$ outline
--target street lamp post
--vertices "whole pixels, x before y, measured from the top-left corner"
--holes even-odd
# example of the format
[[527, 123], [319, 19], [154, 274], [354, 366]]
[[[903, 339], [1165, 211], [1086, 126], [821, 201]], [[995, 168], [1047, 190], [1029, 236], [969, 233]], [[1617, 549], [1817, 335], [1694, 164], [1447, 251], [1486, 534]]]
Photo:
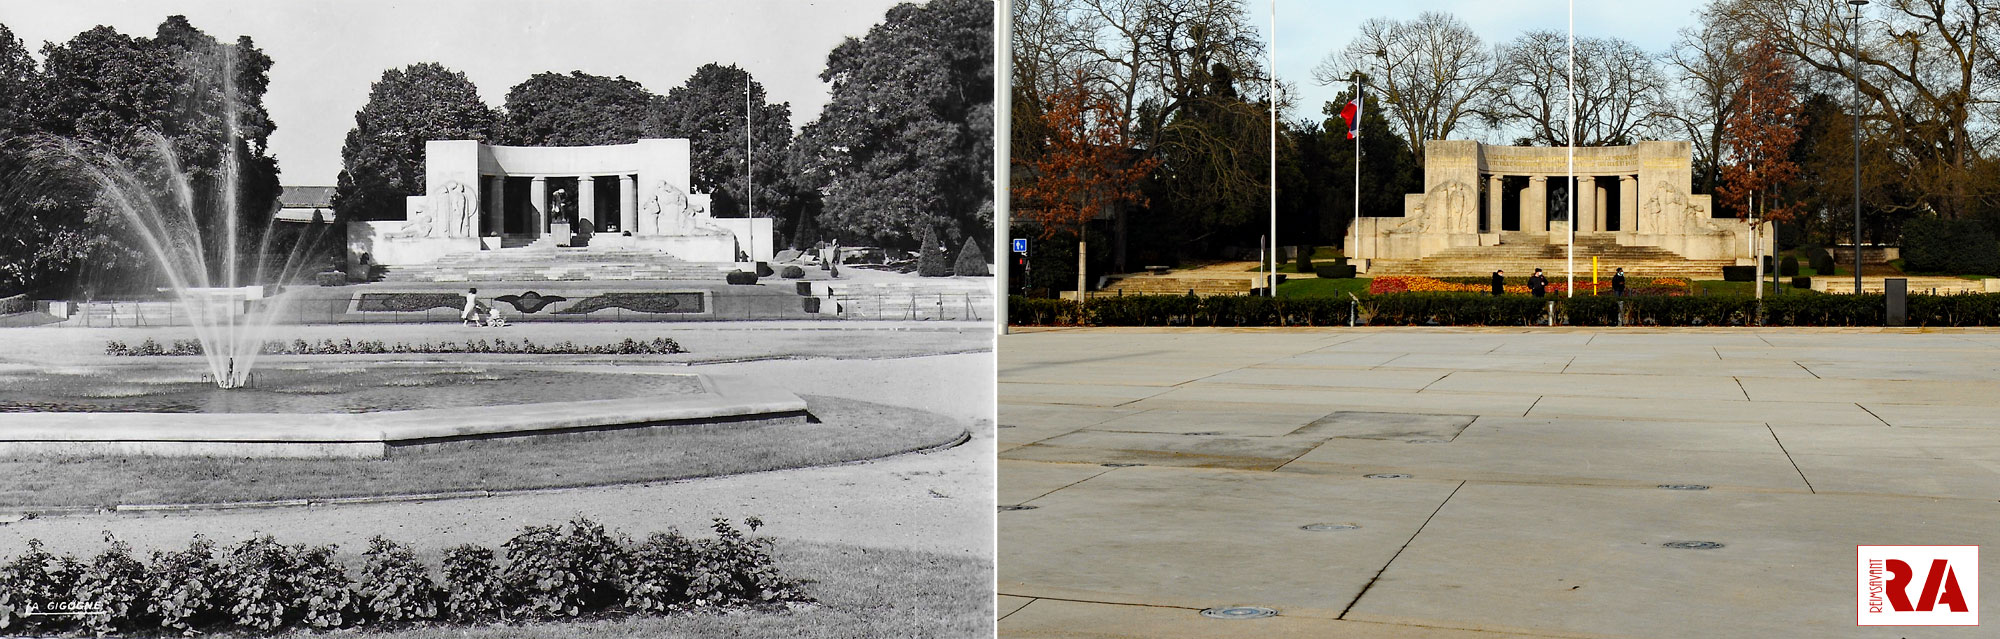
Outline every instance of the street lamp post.
[[1859, 296], [1862, 292], [1862, 230], [1860, 174], [1861, 170], [1860, 153], [1861, 100], [1859, 82], [1860, 62], [1859, 39], [1859, 11], [1862, 6], [1868, 4], [1870, 0], [1847, 0], [1852, 10], [1851, 16], [1854, 47], [1853, 51], [1854, 65], [1852, 76], [1855, 91], [1853, 144], [1854, 188], [1853, 196], [1854, 214], [1853, 241], [1854, 253], [1854, 293]]

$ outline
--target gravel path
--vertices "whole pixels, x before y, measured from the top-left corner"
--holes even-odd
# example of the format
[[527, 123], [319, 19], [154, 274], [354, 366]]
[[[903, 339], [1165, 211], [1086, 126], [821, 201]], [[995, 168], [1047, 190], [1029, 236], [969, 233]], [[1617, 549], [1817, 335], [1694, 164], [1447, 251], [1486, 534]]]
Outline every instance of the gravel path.
[[40, 518], [0, 525], [0, 555], [16, 554], [28, 538], [41, 538], [55, 552], [94, 553], [103, 546], [101, 531], [108, 531], [141, 550], [182, 546], [196, 533], [227, 543], [260, 531], [289, 543], [338, 543], [349, 553], [365, 549], [367, 538], [380, 533], [426, 551], [468, 542], [497, 546], [524, 525], [554, 523], [581, 514], [636, 536], [675, 525], [688, 532], [704, 530], [711, 517], [760, 517], [769, 524], [760, 533], [784, 539], [906, 549], [990, 558], [993, 552], [994, 430], [994, 354], [986, 352], [883, 360], [810, 360], [753, 362], [696, 366], [696, 371], [750, 375], [769, 380], [801, 394], [828, 395], [929, 410], [965, 421], [974, 434], [970, 443], [950, 450], [847, 465], [638, 486], [588, 488], [468, 500], [145, 515], [96, 514]]

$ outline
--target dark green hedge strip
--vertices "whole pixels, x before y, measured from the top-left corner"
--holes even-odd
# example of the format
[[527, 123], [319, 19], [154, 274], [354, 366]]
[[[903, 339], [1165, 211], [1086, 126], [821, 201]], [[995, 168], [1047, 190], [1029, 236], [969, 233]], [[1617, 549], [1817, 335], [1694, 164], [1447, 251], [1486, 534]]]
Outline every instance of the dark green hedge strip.
[[[1378, 326], [1419, 325], [1517, 326], [1547, 324], [1551, 301], [1558, 325], [1619, 326], [1619, 302], [1624, 302], [1623, 324], [1670, 326], [1883, 326], [1887, 320], [1884, 295], [1789, 295], [1768, 297], [1761, 301], [1749, 296], [1594, 296], [1541, 298], [1460, 293], [1399, 293], [1360, 296], [1359, 323]], [[1350, 300], [1330, 298], [1273, 298], [1238, 296], [1166, 296], [1097, 297], [1085, 304], [1064, 300], [1009, 298], [1009, 318], [1012, 324], [1028, 326], [1189, 326], [1212, 327], [1295, 326], [1345, 326], [1350, 321]], [[2000, 294], [1909, 295], [1907, 326], [2000, 326]]]

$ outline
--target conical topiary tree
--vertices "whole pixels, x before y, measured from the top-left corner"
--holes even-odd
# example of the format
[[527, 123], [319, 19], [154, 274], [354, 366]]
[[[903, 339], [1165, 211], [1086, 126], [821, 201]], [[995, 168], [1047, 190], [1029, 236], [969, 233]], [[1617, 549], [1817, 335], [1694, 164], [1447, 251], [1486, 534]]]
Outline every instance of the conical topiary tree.
[[954, 273], [959, 276], [965, 276], [982, 277], [991, 275], [989, 260], [982, 252], [975, 239], [968, 237], [954, 264]]
[[920, 276], [929, 277], [941, 277], [950, 275], [949, 267], [945, 253], [936, 237], [932, 228], [927, 224], [923, 228], [919, 237], [920, 247], [919, 260], [917, 272]]

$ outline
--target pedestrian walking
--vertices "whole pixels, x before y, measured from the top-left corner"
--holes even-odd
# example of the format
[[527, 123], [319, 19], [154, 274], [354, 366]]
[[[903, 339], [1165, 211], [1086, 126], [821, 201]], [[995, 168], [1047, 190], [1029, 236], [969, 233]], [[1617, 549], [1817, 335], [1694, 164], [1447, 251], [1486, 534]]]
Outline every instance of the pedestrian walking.
[[1615, 295], [1621, 297], [1625, 296], [1626, 292], [1626, 278], [1622, 266], [1616, 269], [1611, 281], [1613, 290]]
[[1491, 286], [1491, 295], [1496, 296], [1502, 296], [1504, 292], [1504, 270], [1498, 269], [1492, 273]]
[[1542, 269], [1537, 268], [1528, 280], [1528, 285], [1533, 296], [1539, 298], [1544, 296], [1547, 283], [1547, 279], [1543, 273]]
[[462, 325], [471, 325], [482, 322], [483, 318], [480, 317], [476, 288], [471, 288], [464, 294], [465, 302], [461, 315]]

